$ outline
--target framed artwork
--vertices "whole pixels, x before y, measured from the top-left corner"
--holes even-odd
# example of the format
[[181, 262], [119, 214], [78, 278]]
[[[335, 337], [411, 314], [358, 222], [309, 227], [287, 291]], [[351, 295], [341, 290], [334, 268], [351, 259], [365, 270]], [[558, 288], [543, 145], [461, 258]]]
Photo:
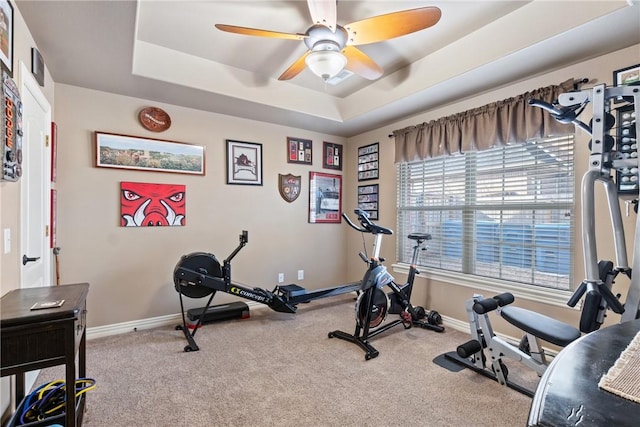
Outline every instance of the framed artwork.
[[11, 78], [13, 75], [13, 40], [14, 18], [14, 12], [13, 7], [8, 0], [0, 0], [0, 62]]
[[316, 172], [309, 172], [309, 223], [340, 223], [342, 211], [341, 209], [342, 193], [342, 176], [340, 175]]
[[323, 168], [330, 169], [338, 170], [342, 170], [342, 157], [343, 149], [342, 145], [329, 142], [323, 142]]
[[290, 137], [287, 137], [287, 159], [288, 163], [294, 163], [301, 164], [312, 165], [312, 141], [310, 140]]
[[185, 185], [160, 184], [131, 182], [121, 182], [120, 190], [121, 208], [120, 222], [122, 227], [172, 226], [186, 226], [186, 212], [185, 205], [186, 189]]
[[95, 145], [95, 165], [99, 167], [128, 169], [145, 171], [168, 172], [201, 175], [205, 175], [205, 150], [203, 146], [194, 145], [173, 141], [124, 135], [95, 131], [94, 135]]
[[56, 182], [57, 172], [57, 125], [54, 121], [51, 124], [51, 182]]
[[370, 219], [375, 220], [379, 219], [378, 213], [379, 211], [378, 207], [379, 199], [379, 184], [375, 184], [371, 185], [366, 185], [358, 186], [358, 208], [366, 211], [369, 215]]
[[[634, 85], [640, 85], [640, 64], [636, 64], [628, 67], [613, 71], [613, 86]], [[617, 97], [615, 100], [616, 103], [622, 102], [624, 101], [623, 97]]]
[[263, 185], [262, 158], [262, 144], [245, 142], [232, 140], [226, 140], [227, 144], [227, 184], [252, 185]]
[[57, 238], [56, 233], [57, 228], [56, 224], [57, 218], [57, 189], [51, 189], [50, 192], [50, 248], [56, 247], [56, 242]]
[[358, 181], [372, 180], [379, 178], [379, 143], [376, 143], [358, 148]]

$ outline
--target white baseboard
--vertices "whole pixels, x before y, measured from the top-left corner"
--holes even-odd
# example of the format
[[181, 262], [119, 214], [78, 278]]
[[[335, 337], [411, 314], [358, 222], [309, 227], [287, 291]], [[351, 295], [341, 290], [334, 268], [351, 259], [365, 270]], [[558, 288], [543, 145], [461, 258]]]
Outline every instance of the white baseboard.
[[177, 325], [182, 323], [182, 319], [180, 314], [169, 315], [138, 320], [103, 326], [87, 328], [87, 339], [92, 339], [121, 334], [138, 330], [149, 329], [172, 324]]
[[457, 319], [445, 316], [442, 316], [443, 324], [443, 326], [448, 327], [455, 330], [468, 333], [470, 329], [470, 326], [468, 322], [464, 322]]
[[[121, 334], [124, 333], [170, 325], [182, 325], [182, 316], [178, 313], [176, 314], [168, 315], [114, 324], [96, 327], [87, 328], [87, 339], [92, 339]], [[268, 307], [263, 304], [251, 301], [246, 302], [246, 303], [250, 311], [253, 310]]]

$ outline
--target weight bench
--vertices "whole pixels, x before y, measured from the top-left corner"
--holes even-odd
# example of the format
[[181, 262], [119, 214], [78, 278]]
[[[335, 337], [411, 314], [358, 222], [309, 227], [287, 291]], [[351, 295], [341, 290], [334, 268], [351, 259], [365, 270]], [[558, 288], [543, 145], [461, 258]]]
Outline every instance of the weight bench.
[[[579, 330], [565, 323], [533, 311], [508, 305], [515, 301], [511, 293], [504, 293], [485, 299], [480, 295], [476, 295], [465, 303], [473, 339], [459, 346], [455, 352], [445, 353], [446, 358], [473, 370], [529, 396], [533, 397], [533, 391], [508, 380], [508, 369], [504, 362], [504, 358], [513, 359], [536, 371], [539, 376], [543, 374], [548, 365], [540, 340], [562, 347], [577, 339], [581, 334]], [[511, 344], [504, 339], [495, 335], [488, 314], [494, 310], [504, 319], [525, 333], [518, 345]]]

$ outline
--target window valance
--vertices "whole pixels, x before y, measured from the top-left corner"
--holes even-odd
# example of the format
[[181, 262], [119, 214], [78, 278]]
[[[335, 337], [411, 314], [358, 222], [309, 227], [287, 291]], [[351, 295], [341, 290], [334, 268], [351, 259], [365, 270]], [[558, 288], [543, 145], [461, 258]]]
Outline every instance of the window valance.
[[551, 117], [549, 113], [540, 108], [533, 107], [528, 104], [529, 99], [538, 99], [551, 103], [557, 100], [559, 94], [574, 89], [574, 80], [570, 79], [561, 84], [537, 89], [520, 95], [460, 113], [394, 131], [395, 145], [395, 162], [422, 160], [443, 155], [449, 155], [462, 152], [483, 150], [513, 142], [557, 135], [565, 135], [574, 132], [574, 124], [561, 124]]

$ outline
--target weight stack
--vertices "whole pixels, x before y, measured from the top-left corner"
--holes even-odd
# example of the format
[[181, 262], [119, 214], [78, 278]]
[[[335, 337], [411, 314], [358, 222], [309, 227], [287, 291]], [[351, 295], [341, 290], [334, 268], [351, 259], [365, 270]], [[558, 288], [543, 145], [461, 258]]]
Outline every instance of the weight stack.
[[[243, 302], [233, 302], [233, 303], [210, 306], [205, 312], [201, 323], [204, 324], [211, 323], [219, 321], [235, 319], [245, 319], [250, 317], [249, 308], [247, 304]], [[200, 308], [195, 308], [187, 310], [187, 319], [194, 324], [198, 321], [204, 308]]]

